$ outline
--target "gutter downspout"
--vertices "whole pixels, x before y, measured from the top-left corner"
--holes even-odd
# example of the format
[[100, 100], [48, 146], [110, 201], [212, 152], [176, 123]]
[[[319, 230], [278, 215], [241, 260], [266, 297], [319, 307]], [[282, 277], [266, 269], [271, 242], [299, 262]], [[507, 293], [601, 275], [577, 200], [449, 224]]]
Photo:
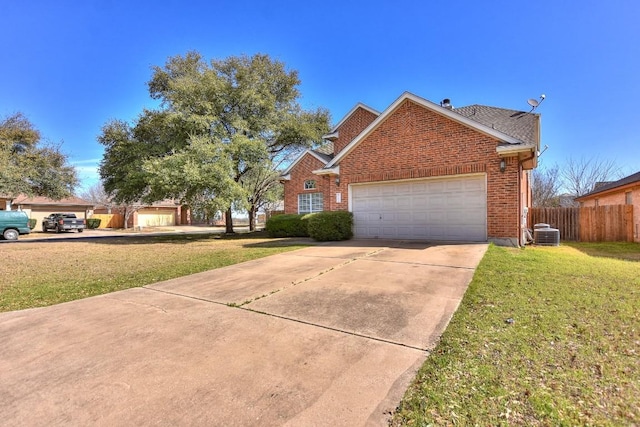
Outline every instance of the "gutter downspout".
[[[522, 220], [524, 208], [522, 203], [522, 199], [523, 195], [521, 193], [522, 188], [521, 183], [521, 175], [523, 172], [523, 163], [530, 160], [533, 160], [536, 156], [535, 151], [531, 156], [518, 161], [519, 167], [519, 175], [518, 179], [519, 183], [519, 189], [518, 193], [519, 201], [519, 209], [520, 225], [519, 223], [520, 234], [519, 238], [520, 240], [520, 244], [522, 247], [526, 246], [526, 240], [524, 236], [525, 228], [522, 224]], [[529, 189], [531, 186], [531, 182], [529, 179]]]

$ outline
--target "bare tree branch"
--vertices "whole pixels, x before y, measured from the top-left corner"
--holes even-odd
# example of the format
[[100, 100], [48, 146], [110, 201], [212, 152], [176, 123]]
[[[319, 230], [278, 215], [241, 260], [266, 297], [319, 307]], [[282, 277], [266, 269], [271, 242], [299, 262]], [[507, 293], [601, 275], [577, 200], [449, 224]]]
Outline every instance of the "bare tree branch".
[[583, 158], [577, 159], [569, 158], [561, 174], [564, 181], [564, 186], [573, 196], [578, 197], [588, 193], [592, 191], [597, 183], [602, 182], [613, 181], [621, 177], [621, 169], [614, 161], [594, 158], [587, 159]]

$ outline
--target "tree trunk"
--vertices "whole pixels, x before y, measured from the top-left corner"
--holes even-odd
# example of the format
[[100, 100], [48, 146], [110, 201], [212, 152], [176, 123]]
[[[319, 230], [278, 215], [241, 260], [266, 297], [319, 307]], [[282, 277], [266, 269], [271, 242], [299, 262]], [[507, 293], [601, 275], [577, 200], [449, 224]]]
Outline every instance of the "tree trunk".
[[256, 212], [255, 205], [251, 205], [249, 211], [248, 210], [249, 226], [249, 231], [255, 231], [255, 220]]
[[232, 216], [232, 211], [231, 206], [225, 213], [225, 217], [226, 233], [230, 234], [234, 233], [233, 227]]

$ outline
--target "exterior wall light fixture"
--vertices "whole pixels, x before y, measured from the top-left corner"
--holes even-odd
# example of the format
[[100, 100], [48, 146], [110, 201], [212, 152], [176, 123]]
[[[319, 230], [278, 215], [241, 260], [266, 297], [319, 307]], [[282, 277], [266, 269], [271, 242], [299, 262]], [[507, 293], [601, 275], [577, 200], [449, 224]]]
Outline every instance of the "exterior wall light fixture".
[[505, 172], [506, 168], [506, 161], [504, 158], [500, 160], [500, 172], [503, 173]]
[[338, 176], [336, 176], [335, 180], [336, 186], [340, 186], [340, 177]]

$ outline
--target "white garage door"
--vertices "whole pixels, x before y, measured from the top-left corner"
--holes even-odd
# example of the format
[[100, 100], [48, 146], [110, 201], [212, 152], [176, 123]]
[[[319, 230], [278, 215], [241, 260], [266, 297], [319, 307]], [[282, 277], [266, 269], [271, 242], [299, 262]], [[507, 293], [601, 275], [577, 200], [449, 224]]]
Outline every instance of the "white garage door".
[[171, 226], [175, 225], [175, 210], [158, 210], [146, 211], [143, 209], [138, 212], [138, 225], [144, 227]]
[[486, 179], [484, 175], [472, 176], [405, 181], [393, 183], [383, 183], [356, 185], [351, 186], [351, 209], [354, 215], [354, 233], [356, 238], [372, 238], [471, 241], [487, 241], [486, 199]]

